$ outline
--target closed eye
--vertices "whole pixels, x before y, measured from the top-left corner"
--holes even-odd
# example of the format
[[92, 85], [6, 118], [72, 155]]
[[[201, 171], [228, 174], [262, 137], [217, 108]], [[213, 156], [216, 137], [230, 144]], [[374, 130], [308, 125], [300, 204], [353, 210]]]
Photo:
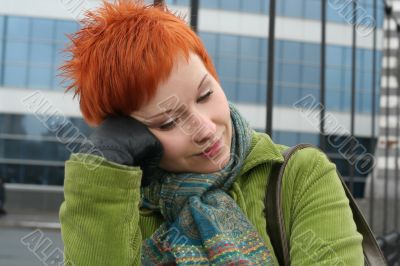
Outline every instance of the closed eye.
[[203, 101], [209, 97], [214, 91], [213, 90], [209, 90], [207, 93], [202, 96], [201, 96], [197, 99], [197, 103]]
[[[160, 126], [160, 129], [163, 130], [167, 130], [172, 129], [176, 126], [177, 122], [180, 118], [180, 117], [170, 120], [168, 120], [168, 122]], [[213, 90], [209, 90], [208, 92], [203, 95], [199, 97], [196, 101], [197, 103], [201, 102], [205, 102], [211, 95], [214, 91]]]

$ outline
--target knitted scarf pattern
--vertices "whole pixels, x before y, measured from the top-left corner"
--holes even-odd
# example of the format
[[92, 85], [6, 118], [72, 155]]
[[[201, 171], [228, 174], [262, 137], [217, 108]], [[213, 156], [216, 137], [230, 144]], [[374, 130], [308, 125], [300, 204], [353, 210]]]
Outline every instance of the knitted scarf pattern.
[[261, 237], [233, 199], [228, 195], [228, 191], [238, 175], [251, 146], [251, 137], [253, 132], [248, 123], [239, 113], [235, 106], [229, 102], [232, 125], [232, 139], [230, 160], [222, 169], [216, 172], [203, 174], [195, 173], [177, 173], [167, 172], [159, 169], [153, 172], [154, 180], [148, 187], [141, 188], [141, 207], [160, 211], [165, 221], [149, 238], [144, 240], [142, 246], [142, 265], [273, 265], [271, 254]]

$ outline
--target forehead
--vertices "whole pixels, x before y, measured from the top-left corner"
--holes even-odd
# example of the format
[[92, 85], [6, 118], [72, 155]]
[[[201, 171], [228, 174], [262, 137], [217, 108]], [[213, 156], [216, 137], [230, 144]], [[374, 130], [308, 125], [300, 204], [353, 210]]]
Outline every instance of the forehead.
[[174, 102], [178, 101], [184, 103], [190, 99], [197, 95], [197, 88], [203, 76], [208, 73], [201, 59], [196, 54], [190, 53], [187, 61], [183, 55], [178, 56], [175, 61], [174, 65], [168, 78], [158, 85], [155, 96], [145, 105], [144, 105], [138, 110], [132, 113], [135, 116], [146, 118], [165, 110], [161, 107], [165, 106], [166, 101], [171, 102], [173, 98]]

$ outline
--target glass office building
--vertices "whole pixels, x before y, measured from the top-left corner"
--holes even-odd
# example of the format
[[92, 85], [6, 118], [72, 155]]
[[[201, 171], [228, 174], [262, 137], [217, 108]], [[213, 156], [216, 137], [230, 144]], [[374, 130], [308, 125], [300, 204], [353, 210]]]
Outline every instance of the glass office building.
[[[66, 34], [76, 31], [79, 27], [68, 7], [62, 6], [61, 2], [48, 0], [39, 1], [38, 13], [25, 6], [29, 1], [24, 0], [0, 2], [0, 101], [0, 175], [10, 183], [49, 185], [63, 185], [63, 166], [70, 153], [65, 144], [30, 111], [20, 101], [38, 90], [56, 106], [61, 108], [62, 113], [84, 134], [90, 134], [90, 129], [81, 118], [77, 102], [71, 99], [70, 93], [64, 95], [64, 86], [60, 84], [57, 67], [69, 56], [61, 52], [67, 42]], [[265, 119], [269, 0], [200, 0], [199, 34], [214, 61], [224, 89], [229, 100], [236, 103], [255, 130], [264, 131]], [[320, 75], [320, 4], [320, 0], [282, 0], [277, 3], [277, 18], [275, 60], [274, 129], [273, 138], [275, 142], [290, 145], [303, 142], [319, 144], [318, 127], [300, 122], [298, 113], [293, 107], [293, 103], [310, 94], [319, 101]], [[345, 128], [349, 128], [351, 101], [351, 25], [344, 11], [328, 4], [327, 13], [326, 86], [326, 110], [336, 116]], [[372, 66], [373, 47], [372, 34], [365, 36], [358, 36], [356, 84], [356, 137], [368, 148], [370, 141], [376, 141], [375, 137], [371, 136]], [[344, 176], [348, 175], [348, 165], [333, 147], [328, 147], [331, 156]], [[166, 1], [170, 8], [188, 13], [189, 0]], [[382, 36], [383, 8], [379, 6], [378, 16], [375, 20], [379, 36]], [[372, 0], [358, 1], [359, 7], [372, 16]], [[378, 42], [376, 74], [380, 77], [382, 48]], [[375, 96], [379, 104], [380, 78], [376, 82], [377, 92]]]

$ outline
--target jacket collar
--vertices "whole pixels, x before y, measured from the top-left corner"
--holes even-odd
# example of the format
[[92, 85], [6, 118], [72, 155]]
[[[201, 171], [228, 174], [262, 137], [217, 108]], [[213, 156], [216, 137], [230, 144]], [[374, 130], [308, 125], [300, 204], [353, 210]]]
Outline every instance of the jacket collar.
[[252, 136], [252, 142], [249, 154], [247, 156], [243, 164], [243, 166], [239, 174], [240, 176], [246, 173], [246, 172], [260, 164], [270, 162], [278, 162], [282, 163], [284, 160], [282, 153], [281, 155], [281, 150], [278, 145], [275, 144], [267, 134], [259, 132], [253, 131]]

